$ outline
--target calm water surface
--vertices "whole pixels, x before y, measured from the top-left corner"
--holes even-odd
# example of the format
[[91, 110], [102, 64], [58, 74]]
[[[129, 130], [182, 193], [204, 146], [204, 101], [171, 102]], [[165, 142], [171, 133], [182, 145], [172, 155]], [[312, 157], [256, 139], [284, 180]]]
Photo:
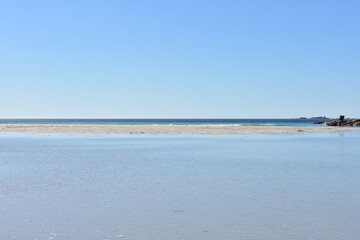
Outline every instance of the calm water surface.
[[36, 136], [0, 135], [0, 239], [35, 239], [39, 240], [60, 239], [91, 240], [105, 239], [162, 240], [198, 239], [295, 240], [299, 239], [314, 240], [359, 240], [360, 235], [360, 133], [337, 133], [272, 135], [204, 136], [169, 135], [109, 136]]
[[231, 125], [254, 126], [312, 126], [316, 126], [320, 127], [323, 125], [314, 125], [314, 122], [323, 121], [323, 119], [0, 119], [0, 124], [89, 124], [112, 125]]

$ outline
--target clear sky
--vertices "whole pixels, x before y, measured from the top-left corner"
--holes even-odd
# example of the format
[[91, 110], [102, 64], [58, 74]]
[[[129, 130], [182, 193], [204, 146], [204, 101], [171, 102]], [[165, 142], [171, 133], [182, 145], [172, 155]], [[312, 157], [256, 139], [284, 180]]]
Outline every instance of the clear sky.
[[350, 117], [360, 117], [360, 0], [293, 0], [220, 0], [216, 1], [206, 0], [126, 0], [85, 0], [53, 1], [0, 0], [0, 118], [218, 118], [276, 118], [325, 115], [331, 117], [344, 114]]

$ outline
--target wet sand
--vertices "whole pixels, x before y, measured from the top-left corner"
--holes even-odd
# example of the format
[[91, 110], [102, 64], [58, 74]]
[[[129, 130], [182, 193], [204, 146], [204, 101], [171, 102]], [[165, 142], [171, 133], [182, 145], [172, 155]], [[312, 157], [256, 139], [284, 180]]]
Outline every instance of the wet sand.
[[108, 125], [86, 124], [2, 124], [0, 127], [0, 132], [7, 133], [32, 133], [30, 134], [44, 133], [67, 134], [65, 133], [82, 134], [264, 134], [287, 133], [310, 132], [339, 132], [353, 130], [360, 130], [360, 128], [342, 127], [323, 127], [315, 126], [317, 127], [285, 126], [255, 126], [213, 125], [134, 125]]

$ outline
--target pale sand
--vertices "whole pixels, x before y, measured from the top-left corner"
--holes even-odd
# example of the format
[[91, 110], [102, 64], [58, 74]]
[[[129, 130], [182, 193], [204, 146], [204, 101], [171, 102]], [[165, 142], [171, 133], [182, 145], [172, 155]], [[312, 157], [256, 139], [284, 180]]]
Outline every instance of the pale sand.
[[224, 126], [212, 125], [208, 126], [200, 125], [107, 125], [75, 124], [0, 124], [0, 132], [7, 133], [30, 133], [34, 134], [41, 133], [70, 134], [68, 133], [79, 134], [260, 134], [283, 133], [314, 132], [339, 132], [353, 130], [360, 130], [360, 128], [342, 127], [316, 127], [272, 126]]

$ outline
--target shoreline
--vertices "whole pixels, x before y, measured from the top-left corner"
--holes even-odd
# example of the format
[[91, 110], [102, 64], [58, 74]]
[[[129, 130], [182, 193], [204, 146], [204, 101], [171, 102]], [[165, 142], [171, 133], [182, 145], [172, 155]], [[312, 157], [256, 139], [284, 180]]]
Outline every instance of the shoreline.
[[354, 130], [355, 131], [360, 130], [360, 128], [348, 127], [330, 127], [286, 126], [246, 126], [224, 125], [111, 125], [89, 124], [0, 124], [0, 133], [20, 133], [43, 134], [55, 134], [59, 133], [70, 134], [270, 134], [289, 133], [324, 132], [341, 132]]

